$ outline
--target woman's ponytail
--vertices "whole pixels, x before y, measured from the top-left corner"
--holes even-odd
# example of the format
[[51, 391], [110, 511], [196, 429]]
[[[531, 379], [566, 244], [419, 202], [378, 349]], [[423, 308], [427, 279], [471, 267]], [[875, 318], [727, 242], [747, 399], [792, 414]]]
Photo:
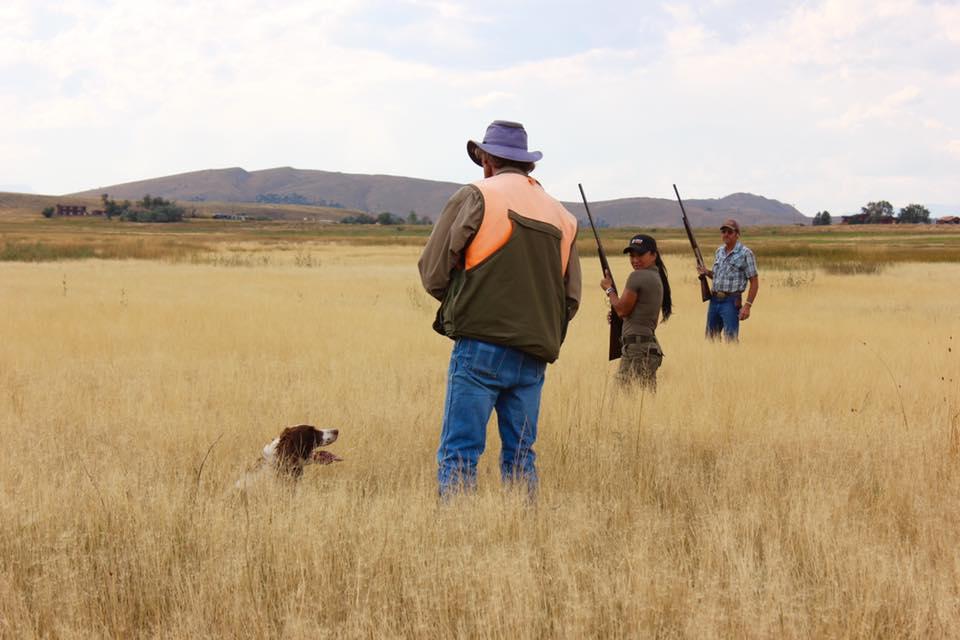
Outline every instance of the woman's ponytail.
[[655, 263], [658, 269], [663, 289], [663, 293], [661, 309], [664, 322], [672, 315], [672, 297], [666, 269], [659, 252], [657, 251]]

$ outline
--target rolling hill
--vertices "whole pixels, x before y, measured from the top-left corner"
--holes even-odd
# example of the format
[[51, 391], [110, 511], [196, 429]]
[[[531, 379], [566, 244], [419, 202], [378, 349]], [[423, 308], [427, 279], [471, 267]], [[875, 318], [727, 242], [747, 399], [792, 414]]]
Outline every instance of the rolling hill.
[[[89, 198], [106, 192], [116, 199], [137, 199], [146, 194], [188, 202], [257, 203], [267, 208], [270, 203], [297, 204], [297, 216], [303, 215], [303, 207], [313, 205], [376, 213], [387, 211], [403, 216], [412, 211], [435, 220], [449, 197], [461, 184], [397, 176], [354, 174], [284, 167], [251, 172], [238, 168], [204, 170], [98, 188], [69, 195]], [[809, 220], [793, 207], [778, 201], [747, 193], [736, 193], [717, 199], [693, 199], [684, 201], [693, 226], [718, 226], [725, 218], [734, 217], [743, 225], [779, 225], [801, 223], [809, 224]], [[681, 225], [678, 205], [671, 199], [634, 197], [591, 203], [591, 211], [601, 223], [609, 226], [676, 227]], [[565, 204], [578, 218], [586, 219], [582, 203], [570, 202]], [[282, 206], [277, 208], [274, 217], [285, 218]]]

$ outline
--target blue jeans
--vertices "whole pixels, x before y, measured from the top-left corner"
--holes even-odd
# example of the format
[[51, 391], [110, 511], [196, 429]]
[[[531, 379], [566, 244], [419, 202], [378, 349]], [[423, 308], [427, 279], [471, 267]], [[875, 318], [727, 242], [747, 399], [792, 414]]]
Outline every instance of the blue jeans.
[[739, 328], [739, 310], [735, 307], [736, 296], [730, 296], [722, 300], [711, 298], [708, 309], [706, 328], [706, 337], [713, 339], [718, 339], [722, 330], [724, 338], [729, 341], [737, 341]]
[[500, 469], [503, 482], [524, 481], [530, 496], [535, 494], [538, 482], [533, 447], [536, 438], [541, 392], [545, 376], [545, 362], [516, 349], [467, 338], [460, 338], [455, 341], [450, 361], [442, 429], [437, 457], [439, 492], [444, 499], [462, 489], [473, 490], [476, 486], [476, 464], [485, 447], [486, 426], [492, 411], [496, 409], [501, 440]]

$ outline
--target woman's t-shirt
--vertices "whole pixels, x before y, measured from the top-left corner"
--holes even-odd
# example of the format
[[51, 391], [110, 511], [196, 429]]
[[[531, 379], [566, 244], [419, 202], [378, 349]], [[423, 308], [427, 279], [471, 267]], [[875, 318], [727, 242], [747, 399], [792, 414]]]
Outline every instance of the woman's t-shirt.
[[637, 295], [637, 301], [630, 315], [623, 319], [623, 328], [622, 335], [653, 336], [659, 318], [663, 295], [663, 288], [658, 269], [655, 264], [647, 268], [634, 270], [628, 277], [625, 288], [634, 291]]

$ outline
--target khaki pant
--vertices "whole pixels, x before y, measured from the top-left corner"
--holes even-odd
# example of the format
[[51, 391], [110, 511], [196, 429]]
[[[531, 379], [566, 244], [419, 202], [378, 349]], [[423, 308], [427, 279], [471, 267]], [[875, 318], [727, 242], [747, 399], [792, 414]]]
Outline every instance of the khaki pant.
[[622, 355], [618, 372], [616, 378], [621, 385], [630, 385], [638, 383], [648, 388], [652, 391], [656, 391], [656, 373], [662, 362], [663, 352], [658, 342], [655, 339], [649, 342], [636, 342], [624, 344], [622, 350]]

